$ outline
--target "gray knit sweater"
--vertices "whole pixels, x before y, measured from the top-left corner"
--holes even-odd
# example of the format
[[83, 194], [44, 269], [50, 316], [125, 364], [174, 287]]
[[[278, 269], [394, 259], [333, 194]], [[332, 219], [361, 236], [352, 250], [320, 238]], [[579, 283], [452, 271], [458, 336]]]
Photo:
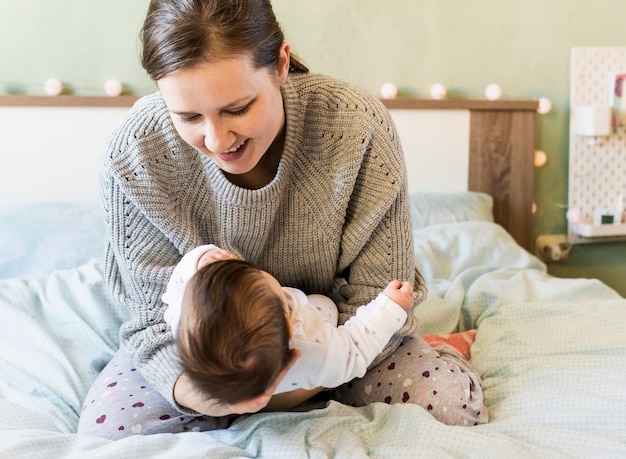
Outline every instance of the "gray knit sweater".
[[[173, 401], [173, 386], [181, 370], [172, 334], [162, 318], [165, 307], [161, 298], [174, 266], [188, 250], [207, 242], [235, 252], [255, 265], [273, 274], [283, 285], [299, 288], [307, 293], [321, 293], [332, 297], [339, 307], [341, 324], [360, 306], [370, 302], [393, 279], [415, 281], [417, 290], [416, 304], [424, 298], [425, 288], [414, 267], [412, 234], [407, 196], [406, 174], [400, 143], [388, 113], [378, 100], [334, 79], [314, 74], [292, 74], [282, 89], [286, 120], [284, 149], [277, 174], [273, 182], [258, 190], [242, 189], [230, 183], [212, 161], [186, 144], [177, 134], [159, 92], [140, 99], [110, 137], [103, 159], [101, 175], [101, 194], [107, 230], [105, 257], [106, 279], [115, 298], [133, 312], [135, 317], [121, 327], [121, 340], [145, 378], [178, 409], [188, 413]], [[411, 314], [408, 321], [373, 364], [377, 363], [397, 347], [401, 338], [417, 329]]]

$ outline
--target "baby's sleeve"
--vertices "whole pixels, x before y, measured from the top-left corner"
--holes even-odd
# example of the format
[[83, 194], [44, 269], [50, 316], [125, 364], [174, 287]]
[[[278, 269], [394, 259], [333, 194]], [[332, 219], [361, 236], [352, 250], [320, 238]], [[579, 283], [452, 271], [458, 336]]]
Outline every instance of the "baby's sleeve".
[[362, 377], [366, 372], [368, 367], [387, 344], [394, 333], [402, 327], [407, 318], [407, 312], [388, 297], [381, 293], [371, 303], [358, 308], [356, 314], [341, 326], [330, 330], [329, 337], [327, 358], [320, 375], [319, 386], [328, 387], [336, 387], [357, 377]]

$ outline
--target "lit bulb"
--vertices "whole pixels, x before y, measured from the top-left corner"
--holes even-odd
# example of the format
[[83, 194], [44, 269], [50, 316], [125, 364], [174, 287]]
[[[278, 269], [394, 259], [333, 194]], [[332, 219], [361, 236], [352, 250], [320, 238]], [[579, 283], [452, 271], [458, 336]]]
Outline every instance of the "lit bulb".
[[63, 91], [63, 83], [58, 79], [54, 78], [50, 78], [45, 81], [44, 86], [44, 90], [47, 95], [52, 96], [56, 96], [60, 95]]
[[549, 99], [545, 97], [541, 97], [540, 99], [539, 97], [539, 105], [538, 110], [537, 108], [538, 113], [543, 115], [546, 114], [550, 112], [552, 108], [552, 103]]
[[485, 91], [485, 95], [488, 100], [494, 101], [500, 99], [502, 95], [502, 91], [499, 85], [495, 84], [490, 84], [486, 87]]
[[569, 223], [575, 224], [580, 222], [580, 210], [577, 208], [569, 208], [566, 213], [566, 217]]
[[123, 84], [119, 80], [115, 79], [111, 79], [105, 82], [104, 89], [106, 94], [111, 97], [115, 97], [121, 95], [123, 91]]
[[447, 94], [447, 89], [443, 84], [439, 83], [436, 83], [431, 86], [430, 91], [431, 98], [435, 100], [441, 100], [446, 98]]
[[534, 202], [533, 201], [531, 211], [533, 215], [536, 214], [537, 210], [537, 204]]
[[534, 153], [534, 166], [537, 167], [541, 167], [545, 165], [547, 161], [547, 156], [545, 152], [540, 150], [536, 150]]
[[383, 99], [392, 99], [396, 97], [398, 92], [398, 90], [395, 84], [390, 82], [387, 82], [381, 86], [380, 93]]

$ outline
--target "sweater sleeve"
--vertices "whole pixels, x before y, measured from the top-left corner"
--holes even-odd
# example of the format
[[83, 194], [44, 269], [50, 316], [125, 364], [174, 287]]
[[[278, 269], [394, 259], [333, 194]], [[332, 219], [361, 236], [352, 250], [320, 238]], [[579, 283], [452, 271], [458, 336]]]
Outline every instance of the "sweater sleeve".
[[[115, 299], [133, 313], [133, 317], [121, 326], [120, 333], [121, 343], [134, 358], [134, 362], [140, 372], [166, 400], [182, 412], [189, 412], [174, 402], [173, 391], [174, 385], [182, 370], [171, 330], [163, 320], [164, 307], [161, 297], [174, 264], [174, 253], [165, 258], [163, 252], [158, 256], [153, 249], [160, 245], [158, 241], [162, 236], [149, 222], [138, 213], [132, 204], [124, 198], [119, 187], [105, 179], [102, 183], [114, 197], [114, 202], [119, 204], [120, 208], [111, 207], [105, 215], [105, 221], [108, 226], [106, 246], [104, 255], [106, 281]], [[123, 239], [134, 231], [141, 231], [148, 242], [141, 249]]]
[[[133, 315], [120, 329], [120, 342], [134, 358], [135, 365], [148, 382], [178, 410], [192, 415], [197, 414], [177, 404], [174, 399], [173, 390], [176, 381], [182, 372], [177, 349], [170, 327], [163, 320], [165, 305], [161, 299], [174, 267], [187, 247], [199, 245], [191, 227], [184, 246], [174, 244], [172, 235], [176, 229], [168, 222], [157, 218], [163, 213], [173, 214], [176, 208], [176, 194], [161, 184], [172, 182], [170, 170], [175, 170], [171, 165], [181, 161], [181, 147], [175, 144], [176, 140], [163, 125], [169, 121], [168, 112], [159, 106], [158, 99], [148, 96], [137, 103], [111, 136], [103, 155], [100, 176], [100, 192], [106, 231], [104, 259], [105, 279], [113, 296], [120, 305], [129, 309]], [[160, 215], [153, 208], [162, 210]], [[185, 217], [178, 214], [178, 221]]]
[[[392, 120], [386, 108], [377, 100], [372, 100], [369, 113], [373, 113], [365, 148], [365, 153], [354, 186], [344, 228], [339, 266], [340, 276], [335, 298], [339, 311], [339, 324], [343, 323], [356, 313], [358, 306], [369, 302], [392, 280], [409, 281], [414, 284], [414, 305], [419, 304], [426, 296], [425, 282], [415, 267], [413, 241], [408, 195], [407, 177], [402, 148]], [[370, 366], [376, 365], [395, 350], [404, 337], [417, 331], [417, 323], [413, 314], [409, 314], [406, 322], [394, 335], [387, 345]]]

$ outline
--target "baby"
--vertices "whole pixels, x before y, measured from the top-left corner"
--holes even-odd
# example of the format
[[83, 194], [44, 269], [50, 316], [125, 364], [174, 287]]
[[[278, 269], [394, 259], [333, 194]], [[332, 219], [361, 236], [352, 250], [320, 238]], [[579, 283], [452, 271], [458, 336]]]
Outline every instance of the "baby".
[[337, 308], [333, 301], [322, 295], [306, 295], [300, 290], [282, 286], [268, 273], [257, 269], [228, 252], [213, 245], [203, 245], [186, 254], [174, 270], [162, 300], [169, 305], [164, 316], [177, 340], [184, 371], [198, 390], [227, 407], [227, 411], [238, 413], [255, 412], [265, 407], [273, 395], [301, 389], [332, 388], [364, 375], [368, 367], [398, 329], [403, 325], [413, 304], [413, 285], [408, 282], [392, 281], [374, 301], [361, 307], [344, 325], [337, 327]]

